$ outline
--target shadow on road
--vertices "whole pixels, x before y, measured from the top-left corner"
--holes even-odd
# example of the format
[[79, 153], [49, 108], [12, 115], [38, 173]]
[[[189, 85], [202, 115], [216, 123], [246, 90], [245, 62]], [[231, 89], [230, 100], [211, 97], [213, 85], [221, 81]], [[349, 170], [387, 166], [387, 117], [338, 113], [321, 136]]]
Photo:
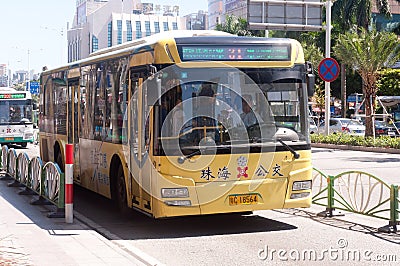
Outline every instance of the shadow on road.
[[378, 232], [377, 228], [372, 227], [349, 221], [344, 220], [337, 217], [323, 217], [317, 216], [317, 214], [309, 211], [296, 209], [288, 209], [286, 210], [276, 210], [274, 211], [284, 213], [311, 219], [319, 223], [343, 229], [362, 233], [371, 235], [379, 239], [400, 245], [400, 233], [388, 233]]
[[[93, 221], [106, 230], [124, 240], [151, 239], [158, 239], [205, 236], [261, 232], [291, 230], [298, 228], [292, 225], [261, 217], [257, 215], [223, 214], [217, 215], [191, 216], [162, 219], [155, 219], [142, 214], [133, 210], [128, 214], [123, 216], [116, 211], [111, 201], [98, 195], [78, 187], [75, 189], [76, 200], [73, 207], [81, 214]], [[102, 206], [101, 210], [95, 206]], [[85, 200], [81, 199], [85, 196]]]

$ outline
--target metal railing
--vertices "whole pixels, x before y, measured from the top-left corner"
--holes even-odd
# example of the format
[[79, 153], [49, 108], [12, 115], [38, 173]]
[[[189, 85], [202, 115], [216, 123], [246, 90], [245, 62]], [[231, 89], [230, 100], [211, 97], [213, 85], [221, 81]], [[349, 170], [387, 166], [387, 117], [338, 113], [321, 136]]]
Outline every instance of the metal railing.
[[396, 185], [389, 185], [380, 179], [373, 175], [362, 171], [349, 171], [341, 173], [335, 176], [326, 175], [314, 167], [313, 176], [313, 204], [326, 206], [326, 210], [318, 215], [332, 217], [336, 209], [364, 215], [389, 221], [389, 224], [378, 229], [384, 232], [396, 232], [399, 221], [399, 187]]
[[52, 204], [56, 206], [57, 210], [48, 214], [48, 217], [64, 217], [65, 201], [65, 177], [57, 163], [52, 162], [48, 162], [43, 165], [42, 161], [38, 156], [30, 159], [26, 153], [20, 153], [18, 156], [14, 148], [9, 149], [4, 144], [1, 149], [1, 169], [4, 173], [6, 179], [13, 180], [8, 186], [22, 187], [25, 189], [18, 194], [28, 194], [37, 195], [38, 199], [32, 201], [31, 204], [35, 205], [46, 204]]

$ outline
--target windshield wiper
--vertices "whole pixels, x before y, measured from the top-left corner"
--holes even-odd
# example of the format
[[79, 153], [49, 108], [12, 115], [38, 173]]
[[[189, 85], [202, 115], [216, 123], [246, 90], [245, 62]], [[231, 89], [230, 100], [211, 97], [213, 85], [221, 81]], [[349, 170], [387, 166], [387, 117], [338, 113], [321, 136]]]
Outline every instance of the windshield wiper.
[[295, 159], [296, 159], [300, 158], [300, 154], [298, 153], [291, 147], [285, 143], [280, 139], [278, 139], [276, 140], [282, 144], [282, 146], [283, 146], [293, 154], [294, 158]]
[[185, 161], [185, 160], [189, 159], [194, 156], [200, 154], [201, 154], [201, 149], [199, 149], [187, 155], [181, 156], [178, 158], [178, 162], [179, 164], [183, 164]]

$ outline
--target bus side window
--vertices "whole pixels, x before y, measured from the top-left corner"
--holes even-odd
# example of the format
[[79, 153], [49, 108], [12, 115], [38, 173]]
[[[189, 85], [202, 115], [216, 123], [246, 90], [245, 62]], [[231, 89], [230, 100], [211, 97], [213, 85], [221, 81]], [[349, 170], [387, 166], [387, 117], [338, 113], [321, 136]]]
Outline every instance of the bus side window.
[[101, 67], [97, 65], [96, 82], [94, 85], [95, 87], [95, 100], [94, 107], [95, 105], [94, 112], [94, 139], [97, 140], [102, 140], [103, 130], [104, 111], [105, 105], [105, 100], [106, 100], [104, 95], [103, 72]]

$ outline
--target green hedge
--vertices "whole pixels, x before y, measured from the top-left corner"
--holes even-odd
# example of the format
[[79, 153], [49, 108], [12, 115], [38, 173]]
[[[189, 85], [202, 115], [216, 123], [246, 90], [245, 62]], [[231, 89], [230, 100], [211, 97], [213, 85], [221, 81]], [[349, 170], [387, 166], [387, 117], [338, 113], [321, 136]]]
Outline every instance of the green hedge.
[[341, 134], [332, 134], [328, 135], [316, 134], [311, 134], [311, 139], [312, 143], [322, 143], [342, 145], [362, 146], [371, 147], [376, 147], [393, 148], [400, 149], [400, 138], [395, 138], [387, 136], [381, 136], [374, 139], [373, 137], [351, 136], [353, 135], [339, 133]]

